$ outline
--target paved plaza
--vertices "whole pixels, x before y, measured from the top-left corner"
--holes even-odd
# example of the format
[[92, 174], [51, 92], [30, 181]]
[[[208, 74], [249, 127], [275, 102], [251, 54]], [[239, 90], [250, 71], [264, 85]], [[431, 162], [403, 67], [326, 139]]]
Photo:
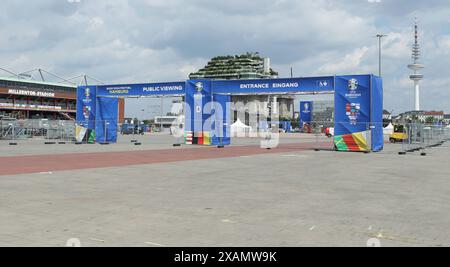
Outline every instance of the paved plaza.
[[[84, 246], [364, 246], [370, 238], [378, 238], [384, 246], [450, 246], [450, 144], [427, 150], [426, 158], [415, 152], [400, 157], [401, 145], [386, 144], [386, 149], [380, 153], [339, 153], [330, 151], [331, 143], [327, 138], [303, 135], [283, 135], [280, 147], [270, 150], [259, 148], [257, 139], [236, 139], [233, 146], [222, 149], [190, 146], [173, 147], [174, 138], [157, 136], [122, 137], [117, 145], [45, 145], [43, 140], [18, 141], [18, 146], [9, 146], [9, 142], [0, 140], [0, 246], [64, 246], [70, 238], [78, 238]], [[132, 138], [142, 142], [142, 146], [136, 146], [131, 143]]]

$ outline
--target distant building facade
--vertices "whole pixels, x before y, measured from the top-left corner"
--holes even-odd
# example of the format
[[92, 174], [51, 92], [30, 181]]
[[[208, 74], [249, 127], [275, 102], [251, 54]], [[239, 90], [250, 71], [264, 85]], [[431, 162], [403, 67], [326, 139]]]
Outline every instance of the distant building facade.
[[435, 123], [436, 122], [440, 122], [444, 120], [444, 115], [446, 114], [442, 111], [426, 111], [422, 113], [424, 114], [419, 115], [419, 120], [426, 122], [428, 120], [429, 120], [433, 119]]
[[443, 120], [445, 124], [450, 125], [450, 114], [445, 114], [444, 116], [444, 120]]
[[[189, 75], [190, 80], [191, 79], [235, 80], [244, 79], [263, 79], [278, 78], [278, 73], [271, 68], [271, 62], [270, 58], [263, 58], [257, 53], [245, 53], [247, 54], [232, 56], [220, 56], [212, 58], [205, 67], [196, 72]], [[240, 96], [232, 96], [232, 100], [233, 106], [231, 111], [234, 115], [233, 122], [240, 118], [242, 122], [254, 129], [259, 129], [261, 122], [265, 120], [272, 114], [276, 114], [283, 119], [294, 119], [294, 97], [282, 95], [256, 95], [248, 96], [242, 95]], [[248, 103], [260, 103], [257, 106], [251, 105], [244, 109]], [[276, 100], [278, 108], [274, 104]], [[239, 104], [243, 104], [242, 108]]]
[[444, 122], [445, 118], [445, 113], [442, 111], [410, 111], [397, 115], [393, 120], [395, 123], [412, 122], [416, 121], [417, 122], [427, 123], [432, 122]]

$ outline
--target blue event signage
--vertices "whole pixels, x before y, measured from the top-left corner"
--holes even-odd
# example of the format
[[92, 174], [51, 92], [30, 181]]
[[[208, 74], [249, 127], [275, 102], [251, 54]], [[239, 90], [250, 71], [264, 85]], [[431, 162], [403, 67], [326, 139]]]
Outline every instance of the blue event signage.
[[212, 85], [212, 89], [214, 93], [230, 94], [261, 93], [311, 93], [330, 92], [334, 91], [334, 77], [315, 77], [313, 78], [297, 78], [275, 79], [245, 80], [236, 80], [214, 81]]
[[96, 86], [83, 86], [78, 88], [77, 93], [77, 109], [76, 120], [78, 124], [86, 128], [91, 129], [95, 129], [96, 113], [96, 103], [97, 99], [96, 90]]
[[[382, 116], [383, 100], [383, 87], [381, 78], [371, 75], [354, 75], [352, 76], [333, 76], [277, 79], [219, 80], [203, 80], [176, 82], [118, 85], [82, 86], [78, 88], [77, 97], [77, 124], [86, 126], [90, 129], [94, 129], [96, 120], [114, 120], [116, 113], [113, 109], [118, 109], [115, 101], [110, 102], [99, 98], [111, 98], [149, 96], [185, 96], [186, 102], [185, 114], [186, 118], [185, 131], [211, 131], [215, 128], [214, 123], [203, 128], [195, 124], [211, 120], [216, 111], [210, 112], [211, 107], [206, 106], [213, 99], [220, 100], [220, 108], [227, 109], [225, 102], [231, 101], [231, 95], [282, 94], [310, 94], [335, 93], [335, 136], [351, 135], [371, 132], [371, 139], [373, 151], [380, 151], [383, 146]], [[306, 105], [311, 108], [310, 116], [312, 112], [312, 104], [304, 103], [302, 107], [302, 122], [312, 121], [307, 115]], [[231, 123], [230, 110], [224, 110], [222, 124], [227, 128]], [[108, 129], [104, 132], [113, 132], [116, 128]], [[215, 135], [226, 137], [221, 131]]]
[[300, 127], [303, 127], [304, 124], [311, 123], [312, 119], [313, 109], [313, 102], [311, 101], [302, 101], [300, 104]]
[[143, 96], [166, 95], [185, 95], [185, 82], [168, 82], [166, 83], [159, 83], [141, 84], [119, 85], [114, 85], [98, 86], [97, 91], [97, 95], [103, 97], [111, 97], [113, 96], [118, 97]]
[[358, 133], [367, 131], [370, 127], [371, 117], [371, 80], [372, 76], [368, 75], [358, 75], [354, 76], [342, 76], [336, 77], [335, 108], [335, 135], [339, 136], [344, 135]]
[[[260, 93], [313, 93], [330, 92], [334, 91], [334, 77], [326, 77], [302, 78], [272, 79], [248, 80], [235, 80], [211, 81], [211, 89], [214, 94], [243, 94], [247, 93], [251, 94]], [[186, 94], [186, 82], [168, 82], [166, 83], [134, 84], [122, 85], [104, 85], [97, 87], [97, 95], [100, 97], [126, 97], [137, 96], [172, 95], [182, 95]]]

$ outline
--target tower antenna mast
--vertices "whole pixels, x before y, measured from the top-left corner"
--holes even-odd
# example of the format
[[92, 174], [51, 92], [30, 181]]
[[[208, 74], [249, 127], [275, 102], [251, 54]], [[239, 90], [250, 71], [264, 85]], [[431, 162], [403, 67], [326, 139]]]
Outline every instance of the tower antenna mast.
[[421, 49], [420, 49], [418, 29], [418, 25], [417, 18], [415, 18], [415, 23], [414, 27], [415, 35], [414, 43], [412, 49], [412, 64], [408, 64], [408, 68], [414, 71], [414, 73], [410, 75], [410, 79], [414, 82], [415, 97], [414, 106], [414, 110], [416, 111], [420, 111], [420, 82], [424, 77], [420, 72], [424, 67], [424, 65], [420, 63]]

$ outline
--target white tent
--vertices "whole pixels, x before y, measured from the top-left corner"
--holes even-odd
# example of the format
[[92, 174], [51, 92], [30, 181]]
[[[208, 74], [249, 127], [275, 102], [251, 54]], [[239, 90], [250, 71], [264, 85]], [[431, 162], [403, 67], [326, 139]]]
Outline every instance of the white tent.
[[231, 133], [233, 137], [244, 137], [248, 135], [251, 132], [252, 128], [252, 127], [245, 125], [239, 118], [235, 123], [231, 125]]
[[385, 135], [392, 135], [394, 132], [395, 127], [394, 127], [392, 123], [391, 122], [388, 126], [383, 129], [384, 136]]

